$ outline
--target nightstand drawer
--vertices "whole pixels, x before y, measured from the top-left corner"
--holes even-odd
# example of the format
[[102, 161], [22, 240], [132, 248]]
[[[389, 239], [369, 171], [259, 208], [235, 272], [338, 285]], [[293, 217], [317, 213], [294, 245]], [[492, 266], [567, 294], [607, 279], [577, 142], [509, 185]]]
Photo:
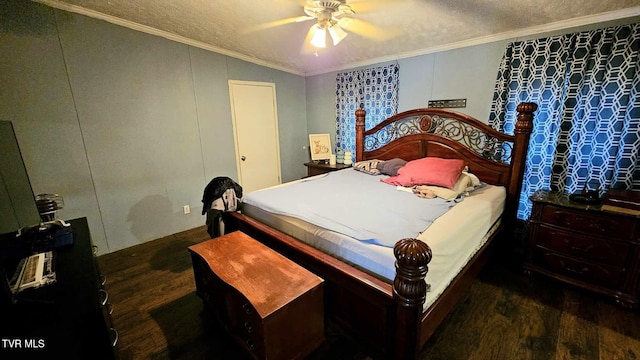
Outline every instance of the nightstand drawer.
[[324, 169], [320, 168], [315, 168], [309, 167], [307, 176], [313, 176], [327, 173], [329, 170]]
[[600, 262], [616, 266], [624, 266], [627, 255], [632, 251], [631, 244], [613, 241], [608, 241], [600, 238], [590, 237], [577, 233], [546, 226], [547, 225], [540, 225], [537, 234], [538, 238], [537, 245], [572, 256]]
[[630, 218], [610, 216], [603, 214], [591, 214], [587, 212], [579, 212], [574, 210], [548, 205], [543, 208], [541, 220], [544, 223], [570, 229], [590, 235], [596, 235], [619, 239], [628, 240], [633, 237], [635, 228], [635, 220]]
[[560, 254], [541, 248], [535, 248], [534, 262], [543, 267], [557, 274], [561, 275], [591, 284], [595, 284], [601, 286], [612, 289], [617, 289], [622, 285], [623, 273], [622, 269], [617, 267], [592, 263], [564, 256]]
[[328, 173], [328, 172], [335, 171], [348, 168], [352, 166], [351, 164], [344, 164], [340, 163], [334, 164], [326, 164], [313, 162], [309, 162], [304, 164], [307, 168], [308, 172], [307, 176], [311, 176]]

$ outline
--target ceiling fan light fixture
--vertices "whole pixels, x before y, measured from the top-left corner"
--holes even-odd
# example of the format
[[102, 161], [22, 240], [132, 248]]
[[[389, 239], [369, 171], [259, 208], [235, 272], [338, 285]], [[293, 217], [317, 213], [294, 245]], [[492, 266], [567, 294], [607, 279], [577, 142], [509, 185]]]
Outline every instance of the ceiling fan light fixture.
[[310, 41], [311, 45], [312, 45], [317, 48], [325, 48], [326, 46], [326, 29], [322, 28], [317, 24], [315, 24], [314, 26], [313, 24], [314, 32], [313, 36]]
[[333, 41], [334, 46], [341, 42], [344, 38], [346, 38], [347, 34], [341, 27], [336, 24], [332, 24], [334, 25], [329, 26], [328, 30]]

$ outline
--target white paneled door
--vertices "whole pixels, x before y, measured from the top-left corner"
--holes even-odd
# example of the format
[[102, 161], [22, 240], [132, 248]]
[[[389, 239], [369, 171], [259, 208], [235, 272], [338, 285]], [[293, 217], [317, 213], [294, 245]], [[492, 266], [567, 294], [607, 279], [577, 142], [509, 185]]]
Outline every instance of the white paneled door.
[[244, 193], [276, 185], [281, 183], [281, 174], [275, 84], [271, 83], [236, 81], [230, 80], [229, 85], [235, 142], [238, 179], [243, 188]]

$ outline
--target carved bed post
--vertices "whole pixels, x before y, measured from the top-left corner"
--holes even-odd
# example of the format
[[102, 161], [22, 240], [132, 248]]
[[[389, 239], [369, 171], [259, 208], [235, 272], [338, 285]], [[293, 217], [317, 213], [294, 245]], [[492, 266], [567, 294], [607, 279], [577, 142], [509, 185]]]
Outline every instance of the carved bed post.
[[394, 359], [416, 359], [419, 351], [419, 343], [422, 313], [423, 305], [425, 301], [427, 289], [425, 278], [428, 271], [428, 264], [432, 258], [432, 251], [427, 244], [417, 239], [407, 238], [397, 242], [394, 247], [394, 253], [396, 260], [396, 274], [393, 286], [393, 295], [396, 305], [396, 327], [393, 351]]
[[364, 143], [365, 119], [366, 111], [362, 109], [355, 110], [356, 122], [355, 126], [356, 140], [356, 161], [363, 161]]
[[515, 220], [523, 179], [530, 136], [533, 128], [533, 114], [537, 108], [537, 104], [528, 102], [518, 104], [517, 109], [518, 114], [514, 132], [515, 139], [512, 154], [512, 160], [513, 164], [508, 191], [508, 197], [507, 208], [504, 213], [509, 214], [509, 220]]

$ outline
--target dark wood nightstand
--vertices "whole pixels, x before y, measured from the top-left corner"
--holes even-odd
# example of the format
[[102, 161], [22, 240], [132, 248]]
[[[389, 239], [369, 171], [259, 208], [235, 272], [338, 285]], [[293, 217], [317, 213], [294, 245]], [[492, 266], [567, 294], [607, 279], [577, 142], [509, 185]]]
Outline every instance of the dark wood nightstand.
[[570, 284], [613, 297], [617, 302], [626, 307], [636, 307], [640, 301], [640, 235], [639, 216], [603, 211], [600, 205], [588, 205], [570, 201], [568, 194], [550, 191], [538, 191], [531, 196], [533, 207], [529, 225], [529, 241], [524, 265], [525, 270], [546, 275]]
[[308, 162], [304, 164], [308, 170], [308, 176], [323, 174], [332, 171], [336, 171], [353, 166], [350, 164], [341, 164], [339, 163], [331, 165], [331, 164], [318, 163], [311, 161], [313, 162]]

